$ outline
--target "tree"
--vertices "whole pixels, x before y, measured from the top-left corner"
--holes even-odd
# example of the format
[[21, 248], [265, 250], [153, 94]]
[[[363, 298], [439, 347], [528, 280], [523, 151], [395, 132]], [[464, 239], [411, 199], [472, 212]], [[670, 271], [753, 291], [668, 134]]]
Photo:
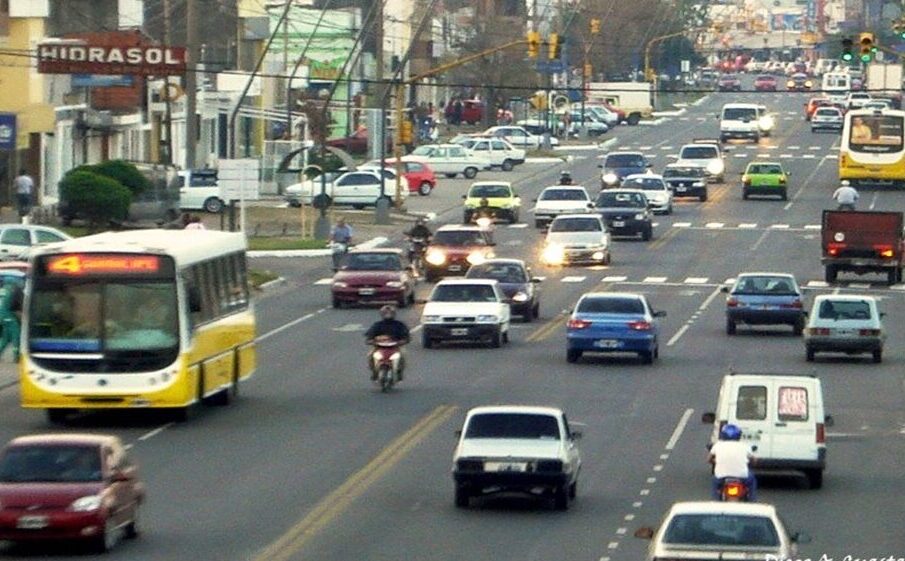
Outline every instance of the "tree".
[[115, 180], [105, 176], [85, 170], [84, 166], [69, 171], [60, 182], [61, 213], [65, 223], [75, 218], [83, 218], [88, 222], [89, 228], [93, 231], [99, 227], [112, 221], [121, 221], [127, 218], [132, 196], [131, 190]]
[[88, 166], [88, 170], [116, 181], [130, 190], [133, 196], [137, 196], [151, 187], [151, 182], [132, 164], [123, 160], [110, 160], [90, 166]]

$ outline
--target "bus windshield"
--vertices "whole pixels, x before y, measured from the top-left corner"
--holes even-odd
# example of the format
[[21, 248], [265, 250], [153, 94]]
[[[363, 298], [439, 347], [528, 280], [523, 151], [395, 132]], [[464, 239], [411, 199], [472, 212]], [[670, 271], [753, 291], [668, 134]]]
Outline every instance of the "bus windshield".
[[856, 115], [852, 117], [849, 138], [849, 146], [852, 151], [870, 153], [891, 153], [903, 151], [903, 117], [899, 115]]

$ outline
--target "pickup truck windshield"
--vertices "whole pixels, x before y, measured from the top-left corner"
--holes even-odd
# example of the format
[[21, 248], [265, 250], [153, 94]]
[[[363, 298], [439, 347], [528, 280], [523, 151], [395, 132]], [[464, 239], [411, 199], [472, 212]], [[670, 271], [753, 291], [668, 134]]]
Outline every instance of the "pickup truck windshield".
[[560, 429], [556, 418], [550, 415], [514, 413], [487, 413], [471, 416], [464, 438], [525, 439], [560, 440]]

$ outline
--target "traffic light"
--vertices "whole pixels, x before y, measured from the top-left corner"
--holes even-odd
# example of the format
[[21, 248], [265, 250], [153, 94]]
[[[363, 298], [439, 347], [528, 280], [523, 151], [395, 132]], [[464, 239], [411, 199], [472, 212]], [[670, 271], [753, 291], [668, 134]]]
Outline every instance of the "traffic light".
[[866, 63], [871, 62], [872, 59], [877, 50], [877, 48], [874, 43], [874, 34], [869, 32], [862, 32], [859, 37], [860, 53], [860, 58], [861, 62]]
[[403, 145], [412, 144], [413, 140], [413, 123], [405, 117], [399, 125], [397, 143]]
[[846, 37], [842, 39], [842, 43], [841, 60], [845, 62], [850, 62], [854, 59], [853, 48], [853, 42], [851, 38]]
[[540, 37], [540, 33], [536, 31], [530, 31], [527, 33], [528, 53], [528, 57], [534, 59], [538, 57], [541, 40]]
[[559, 59], [560, 52], [560, 48], [559, 37], [557, 33], [551, 33], [549, 37], [548, 54], [548, 58], [551, 60], [555, 60]]
[[599, 34], [601, 27], [601, 20], [598, 18], [592, 18], [590, 21], [590, 34]]

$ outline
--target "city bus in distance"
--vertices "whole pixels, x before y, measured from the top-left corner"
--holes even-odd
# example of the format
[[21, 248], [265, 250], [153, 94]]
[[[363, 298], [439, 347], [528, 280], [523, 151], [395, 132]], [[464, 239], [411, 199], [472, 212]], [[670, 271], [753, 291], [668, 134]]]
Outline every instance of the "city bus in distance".
[[838, 161], [840, 180], [847, 180], [853, 183], [890, 183], [899, 186], [905, 183], [905, 146], [903, 146], [903, 130], [905, 130], [905, 111], [897, 110], [852, 110], [847, 113], [845, 117]]
[[851, 76], [848, 72], [842, 71], [825, 72], [822, 77], [822, 92], [827, 96], [834, 101], [843, 101], [851, 89]]
[[46, 246], [32, 254], [32, 268], [24, 304], [20, 370], [21, 406], [46, 410], [50, 422], [63, 422], [72, 411], [97, 409], [170, 408], [183, 418], [195, 403], [227, 404], [237, 394], [239, 383], [251, 376], [256, 366], [255, 319], [247, 279], [245, 238], [243, 234], [193, 230], [139, 230], [98, 234]]

